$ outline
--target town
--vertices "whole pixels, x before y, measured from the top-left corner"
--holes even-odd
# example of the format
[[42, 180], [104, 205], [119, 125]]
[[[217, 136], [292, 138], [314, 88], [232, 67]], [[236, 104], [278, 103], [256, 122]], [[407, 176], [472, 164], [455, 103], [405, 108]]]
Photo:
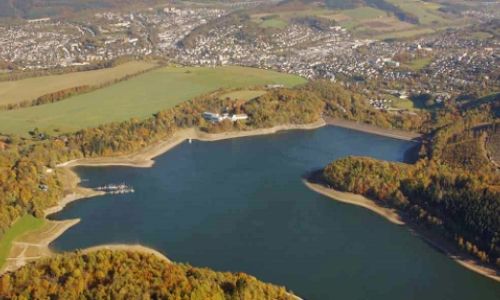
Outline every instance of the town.
[[[497, 18], [498, 11], [465, 11], [463, 15], [479, 17], [481, 21], [472, 29], [468, 27], [449, 29], [432, 35], [400, 40], [380, 40], [358, 37], [342, 26], [314, 17], [293, 19], [285, 28], [266, 31], [256, 30], [254, 23], [245, 16], [234, 12], [235, 5], [212, 8], [168, 5], [163, 7], [127, 12], [98, 12], [84, 18], [67, 20], [46, 18], [29, 20], [20, 23], [0, 25], [0, 73], [7, 73], [13, 70], [34, 70], [84, 66], [112, 60], [121, 57], [159, 57], [173, 63], [192, 66], [236, 65], [276, 70], [297, 75], [310, 79], [322, 78], [357, 86], [361, 91], [372, 90], [367, 95], [374, 107], [381, 109], [405, 107], [396, 100], [407, 98], [393, 97], [380, 86], [380, 82], [384, 82], [385, 88], [411, 95], [431, 94], [435, 104], [467, 91], [474, 86], [483, 86], [486, 90], [495, 89], [500, 85], [498, 74], [500, 47], [498, 39], [478, 36], [478, 32], [483, 34], [498, 30], [499, 22]], [[245, 6], [258, 6], [261, 2], [245, 2]], [[373, 89], [374, 85], [381, 88]]]
[[142, 299], [237, 300], [409, 299], [500, 300], [500, 1], [463, 0], [0, 0], [0, 299]]

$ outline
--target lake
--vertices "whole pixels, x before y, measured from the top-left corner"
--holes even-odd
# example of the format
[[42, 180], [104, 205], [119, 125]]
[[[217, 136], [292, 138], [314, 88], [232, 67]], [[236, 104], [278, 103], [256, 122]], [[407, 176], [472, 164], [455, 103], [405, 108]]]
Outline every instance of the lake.
[[220, 271], [246, 272], [264, 281], [285, 286], [307, 300], [338, 299], [500, 299], [500, 284], [463, 268], [410, 232], [406, 227], [393, 224], [365, 209], [337, 202], [309, 190], [301, 180], [305, 173], [323, 167], [332, 160], [351, 155], [365, 156], [394, 161], [405, 161], [415, 144], [337, 127], [329, 126], [310, 131], [290, 131], [267, 136], [252, 137], [212, 142], [185, 142], [159, 157], [152, 168], [106, 167], [102, 168], [80, 167], [76, 169], [84, 181], [81, 185], [94, 187], [110, 183], [125, 183], [135, 188], [135, 194], [107, 195], [78, 201], [70, 204], [61, 212], [50, 217], [54, 219], [82, 218], [81, 222], [67, 231], [50, 246], [57, 250], [71, 250], [109, 243], [138, 243], [157, 249], [176, 262], [185, 262], [198, 267], [208, 267]]

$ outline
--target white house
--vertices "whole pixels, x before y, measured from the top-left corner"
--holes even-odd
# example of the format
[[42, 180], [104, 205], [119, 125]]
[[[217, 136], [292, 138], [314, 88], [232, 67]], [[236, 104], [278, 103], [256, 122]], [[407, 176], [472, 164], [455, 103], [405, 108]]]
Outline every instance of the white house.
[[204, 112], [202, 115], [206, 120], [212, 122], [212, 123], [216, 123], [221, 122], [225, 120], [229, 120], [233, 122], [239, 121], [240, 120], [244, 120], [248, 119], [248, 115], [244, 114], [231, 114], [225, 113], [221, 115], [221, 114], [209, 112]]

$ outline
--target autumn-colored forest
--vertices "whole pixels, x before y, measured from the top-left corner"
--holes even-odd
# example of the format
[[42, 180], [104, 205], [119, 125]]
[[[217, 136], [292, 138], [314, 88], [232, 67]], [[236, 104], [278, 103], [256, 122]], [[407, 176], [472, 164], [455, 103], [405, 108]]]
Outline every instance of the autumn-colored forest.
[[485, 103], [471, 110], [462, 110], [456, 107], [449, 107], [435, 114], [432, 129], [421, 150], [421, 159], [414, 165], [379, 161], [369, 158], [351, 157], [333, 162], [324, 169], [323, 174], [328, 184], [337, 189], [361, 194], [379, 201], [385, 205], [398, 208], [416, 223], [441, 234], [445, 238], [455, 241], [457, 246], [477, 257], [482, 261], [500, 269], [500, 176], [495, 166], [488, 159], [485, 147], [486, 136], [500, 132], [499, 123], [494, 123], [499, 102]]
[[[498, 177], [475, 149], [483, 135], [494, 129], [475, 130], [475, 124], [490, 122], [496, 108], [489, 104], [464, 111], [454, 106], [434, 113], [404, 114], [393, 114], [372, 109], [357, 92], [327, 81], [312, 81], [305, 85], [290, 89], [276, 89], [248, 102], [218, 97], [223, 91], [217, 91], [183, 103], [171, 109], [159, 112], [144, 120], [133, 119], [125, 122], [107, 124], [65, 135], [51, 136], [35, 128], [30, 139], [13, 136], [0, 137], [0, 236], [4, 234], [17, 219], [27, 214], [43, 217], [43, 210], [56, 204], [65, 193], [56, 164], [73, 159], [128, 154], [170, 137], [177, 129], [197, 127], [206, 132], [218, 132], [234, 130], [248, 130], [284, 124], [302, 124], [316, 121], [325, 116], [358, 121], [388, 128], [399, 128], [427, 133], [427, 137], [421, 149], [421, 160], [414, 166], [387, 163], [364, 158], [350, 158], [336, 162], [326, 168], [325, 175], [336, 188], [367, 195], [409, 211], [416, 218], [436, 227], [459, 244], [485, 261], [496, 262], [499, 256], [499, 220], [500, 200], [498, 189]], [[174, 265], [164, 266], [154, 259], [132, 254], [102, 252], [94, 255], [66, 255], [31, 265], [1, 279], [2, 293], [47, 293], [70, 292], [63, 287], [74, 285], [88, 298], [97, 298], [112, 290], [120, 296], [120, 290], [127, 295], [137, 295], [146, 288], [155, 293], [176, 293], [178, 299], [187, 299], [190, 293], [207, 293], [207, 299], [235, 299], [239, 296], [238, 277], [249, 278], [244, 275], [217, 275], [207, 270], [201, 272], [211, 279], [202, 280], [203, 276], [190, 273], [191, 267]], [[214, 124], [205, 121], [201, 116], [203, 111], [213, 111], [249, 114], [249, 120], [245, 122], [225, 122]], [[116, 278], [117, 270], [137, 280], [129, 289], [123, 289], [124, 283]], [[262, 299], [263, 286], [254, 285], [246, 299]], [[160, 290], [163, 283], [169, 283], [172, 289]], [[104, 266], [109, 270], [102, 275], [97, 269]], [[173, 272], [179, 276], [166, 277], [165, 272]], [[191, 277], [198, 278], [195, 286]], [[218, 276], [231, 279], [217, 280]], [[127, 260], [128, 264], [115, 263]], [[220, 285], [224, 281], [233, 283]]]
[[241, 273], [229, 273], [215, 272], [208, 269], [197, 268], [187, 265], [170, 263], [150, 254], [127, 251], [98, 250], [87, 254], [77, 253], [66, 254], [38, 261], [0, 278], [0, 298], [5, 299], [108, 299], [172, 299], [239, 300], [266, 299], [289, 300], [296, 299], [283, 288], [261, 282], [251, 276]]

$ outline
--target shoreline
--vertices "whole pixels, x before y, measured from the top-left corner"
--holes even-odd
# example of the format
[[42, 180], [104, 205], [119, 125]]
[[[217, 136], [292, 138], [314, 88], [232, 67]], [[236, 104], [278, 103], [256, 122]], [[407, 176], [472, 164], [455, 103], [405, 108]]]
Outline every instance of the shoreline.
[[[154, 159], [187, 140], [196, 140], [208, 142], [255, 136], [270, 135], [281, 131], [298, 130], [314, 130], [329, 125], [336, 126], [403, 140], [411, 140], [407, 137], [421, 136], [412, 132], [406, 136], [402, 135], [396, 136], [387, 130], [368, 125], [370, 130], [366, 127], [360, 127], [358, 123], [349, 121], [337, 123], [330, 120], [326, 121], [322, 118], [315, 122], [307, 124], [288, 124], [243, 131], [235, 131], [219, 133], [206, 133], [194, 128], [177, 130], [171, 137], [146, 147], [133, 154], [110, 157], [86, 158], [73, 160], [58, 164], [56, 168], [64, 182], [65, 196], [55, 205], [44, 210], [44, 217], [48, 224], [40, 231], [46, 231], [37, 235], [34, 242], [29, 240], [34, 238], [29, 233], [16, 239], [17, 245], [25, 245], [24, 249], [20, 250], [12, 247], [8, 257], [17, 263], [13, 266], [6, 263], [0, 271], [0, 275], [8, 271], [12, 271], [31, 261], [56, 254], [48, 245], [70, 228], [79, 223], [79, 219], [72, 220], [56, 221], [49, 220], [47, 217], [62, 210], [69, 204], [75, 201], [103, 195], [105, 193], [79, 186], [80, 178], [73, 168], [80, 166], [94, 167], [115, 166], [123, 166], [141, 168], [151, 168], [154, 164]], [[163, 254], [155, 250], [141, 245], [111, 244], [92, 247], [88, 249], [82, 249], [82, 251], [92, 251], [89, 249], [119, 249], [124, 250], [128, 248], [144, 250], [148, 253], [158, 254], [166, 258]], [[23, 256], [29, 249], [25, 247], [37, 248], [36, 253], [41, 255]], [[55, 225], [58, 230], [53, 230]]]
[[[0, 271], [0, 275], [17, 269], [29, 262], [56, 254], [49, 246], [52, 242], [73, 226], [79, 223], [80, 219], [57, 221], [49, 220], [49, 216], [62, 210], [69, 204], [78, 200], [104, 195], [104, 192], [79, 186], [80, 178], [73, 168], [79, 166], [122, 166], [148, 168], [154, 165], [154, 158], [167, 152], [184, 141], [191, 139], [209, 142], [237, 138], [273, 134], [280, 131], [295, 130], [311, 130], [326, 126], [325, 121], [321, 119], [314, 123], [297, 125], [281, 125], [268, 128], [244, 131], [237, 131], [213, 134], [204, 133], [194, 128], [179, 130], [171, 137], [164, 141], [152, 145], [130, 155], [73, 160], [57, 165], [56, 170], [60, 175], [63, 184], [65, 195], [57, 204], [44, 210], [44, 219], [48, 223], [39, 230], [29, 232], [15, 239], [11, 248], [6, 262]], [[141, 245], [113, 244], [105, 244], [81, 250], [84, 252], [101, 249], [139, 250], [170, 260], [158, 251]]]
[[302, 180], [306, 186], [313, 191], [339, 202], [352, 205], [358, 206], [369, 210], [384, 218], [391, 223], [402, 226], [406, 225], [412, 234], [414, 234], [420, 238], [425, 242], [451, 259], [460, 265], [476, 273], [496, 281], [500, 283], [500, 274], [492, 268], [480, 262], [469, 254], [457, 248], [455, 245], [432, 232], [406, 219], [395, 209], [388, 208], [383, 206], [376, 201], [357, 194], [346, 192], [342, 192], [326, 186], [322, 184], [309, 181], [308, 179]]
[[[391, 138], [417, 142], [422, 138], [421, 134], [406, 131], [380, 128], [375, 126], [346, 120], [327, 118], [312, 123], [299, 125], [291, 124], [244, 131], [235, 131], [211, 134], [202, 132], [195, 128], [183, 129], [177, 131], [168, 139], [146, 147], [133, 154], [112, 157], [87, 158], [68, 161], [57, 165], [56, 169], [67, 173], [62, 176], [66, 178], [64, 186], [69, 192], [61, 199], [57, 205], [44, 210], [44, 217], [48, 223], [58, 223], [61, 227], [56, 231], [43, 238], [43, 246], [37, 246], [48, 255], [20, 259], [14, 269], [8, 269], [7, 262], [0, 271], [0, 275], [6, 272], [13, 271], [31, 261], [56, 254], [54, 250], [50, 249], [49, 244], [70, 228], [78, 223], [79, 219], [59, 221], [53, 221], [46, 219], [49, 215], [59, 212], [70, 203], [82, 199], [98, 196], [105, 193], [78, 186], [81, 180], [72, 168], [80, 166], [94, 167], [115, 166], [122, 166], [148, 168], [154, 165], [154, 159], [187, 140], [197, 140], [207, 142], [230, 139], [274, 134], [281, 131], [298, 130], [313, 130], [329, 125], [345, 128]], [[401, 215], [394, 209], [387, 208], [364, 196], [351, 193], [341, 192], [307, 180], [303, 180], [304, 184], [310, 189], [336, 201], [362, 207], [375, 213], [396, 225], [407, 225], [411, 231], [419, 236], [426, 242], [464, 267], [474, 272], [500, 282], [500, 277], [495, 270], [480, 264], [469, 255], [463, 255], [444, 241], [438, 240], [409, 222], [405, 221]], [[152, 254], [171, 262], [167, 257], [157, 250], [138, 244], [105, 244], [80, 250], [84, 253], [101, 249], [141, 251]], [[31, 245], [24, 242], [21, 238], [17, 243]], [[9, 259], [14, 250], [14, 246], [9, 253]]]
[[87, 248], [81, 250], [81, 253], [86, 254], [96, 251], [103, 250], [115, 250], [132, 251], [146, 254], [150, 254], [156, 257], [169, 263], [173, 262], [166, 256], [160, 252], [152, 248], [148, 247], [138, 244], [106, 244], [94, 246]]
[[46, 224], [41, 228], [27, 233], [14, 240], [5, 263], [0, 270], [0, 276], [5, 273], [14, 271], [30, 262], [40, 259], [52, 256], [55, 253], [50, 249], [49, 244], [60, 236], [70, 228], [79, 223], [81, 219], [71, 219], [67, 220], [59, 221], [46, 220]]
[[380, 128], [375, 126], [351, 121], [328, 118], [326, 120], [322, 118], [317, 121], [307, 124], [291, 124], [279, 125], [268, 128], [263, 128], [241, 131], [234, 131], [219, 133], [210, 133], [202, 132], [196, 128], [182, 129], [178, 130], [169, 138], [146, 147], [133, 154], [108, 157], [86, 158], [68, 161], [57, 165], [58, 168], [71, 168], [81, 166], [92, 167], [115, 166], [122, 166], [148, 168], [154, 166], [154, 159], [187, 140], [195, 140], [207, 142], [246, 137], [268, 135], [277, 133], [282, 131], [297, 130], [311, 130], [320, 128], [326, 126], [334, 126], [386, 137], [401, 140], [418, 142], [422, 138], [422, 134], [406, 131]]
[[86, 158], [73, 160], [63, 163], [57, 165], [57, 168], [72, 168], [80, 166], [92, 167], [113, 166], [122, 166], [146, 168], [152, 167], [155, 164], [153, 159], [167, 152], [173, 148], [187, 140], [196, 140], [205, 142], [209, 142], [246, 137], [268, 135], [277, 133], [282, 131], [297, 130], [311, 130], [320, 128], [327, 125], [325, 121], [321, 119], [313, 123], [297, 125], [282, 125], [266, 128], [243, 131], [235, 131], [220, 133], [206, 133], [194, 128], [185, 129], [181, 129], [175, 132], [172, 136], [165, 140], [146, 147], [133, 154], [120, 156], [108, 157]]
[[374, 126], [376, 125], [367, 124], [355, 121], [326, 117], [325, 124], [339, 127], [372, 134], [391, 138], [396, 139], [408, 141], [419, 142], [422, 138], [422, 134], [414, 132], [397, 129], [385, 128]]
[[313, 183], [304, 178], [303, 182], [308, 188], [318, 193], [342, 203], [347, 204], [358, 206], [369, 210], [373, 212], [378, 215], [383, 217], [390, 222], [396, 225], [401, 225], [401, 226], [406, 224], [396, 210], [381, 206], [374, 201], [362, 195], [355, 194], [353, 193], [343, 192], [330, 188], [318, 183]]

